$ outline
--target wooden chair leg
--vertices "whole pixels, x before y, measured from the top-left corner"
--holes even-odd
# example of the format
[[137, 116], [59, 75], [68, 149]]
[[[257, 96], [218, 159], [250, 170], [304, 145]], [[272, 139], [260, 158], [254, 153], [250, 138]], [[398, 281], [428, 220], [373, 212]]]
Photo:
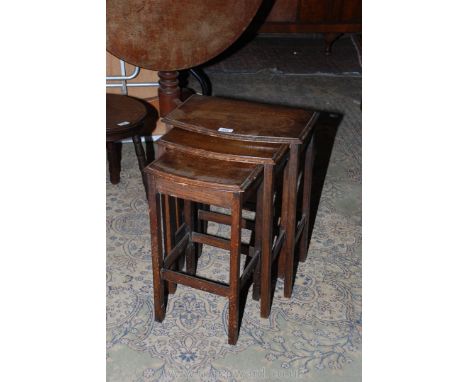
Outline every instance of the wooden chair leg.
[[270, 313], [271, 305], [271, 279], [272, 257], [272, 227], [273, 203], [273, 189], [274, 185], [273, 172], [273, 165], [265, 165], [264, 176], [264, 183], [262, 197], [262, 208], [263, 212], [261, 228], [261, 239], [262, 243], [261, 260], [261, 305], [260, 314], [262, 318], [268, 318]]
[[155, 320], [161, 322], [165, 316], [165, 292], [164, 281], [162, 280], [160, 272], [162, 267], [163, 261], [162, 235], [161, 230], [161, 223], [160, 196], [156, 193], [153, 179], [149, 178], [149, 196], [148, 200], [149, 206], [149, 212], [151, 236], [152, 266], [153, 270], [154, 301], [155, 315]]
[[303, 185], [302, 213], [305, 219], [302, 234], [300, 241], [299, 254], [299, 261], [303, 262], [306, 260], [308, 251], [309, 237], [308, 233], [309, 231], [310, 211], [311, 199], [312, 175], [313, 162], [312, 158], [313, 148], [313, 142], [314, 138], [312, 137], [308, 145], [305, 158], [304, 178]]
[[140, 173], [141, 171], [143, 183], [145, 188], [145, 192], [148, 193], [148, 187], [147, 189], [146, 179], [143, 172], [144, 169], [147, 164], [146, 154], [145, 153], [142, 145], [141, 138], [139, 135], [134, 135], [136, 136], [132, 136], [134, 147], [138, 162]]
[[112, 184], [118, 184], [120, 180], [120, 176], [121, 166], [120, 167], [121, 156], [122, 142], [106, 142], [107, 157], [109, 165], [110, 180]]
[[239, 331], [239, 322], [240, 314], [239, 310], [240, 282], [239, 278], [240, 274], [240, 265], [241, 233], [241, 224], [242, 202], [240, 194], [234, 194], [233, 199], [231, 215], [231, 229], [230, 252], [230, 271], [229, 284], [230, 290], [228, 298], [229, 302], [228, 333], [228, 343], [234, 346], [237, 342]]

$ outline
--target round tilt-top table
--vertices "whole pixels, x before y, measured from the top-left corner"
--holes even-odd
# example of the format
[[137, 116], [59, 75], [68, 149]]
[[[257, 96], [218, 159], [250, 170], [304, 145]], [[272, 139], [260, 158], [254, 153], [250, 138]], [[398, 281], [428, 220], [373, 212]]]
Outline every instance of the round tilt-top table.
[[170, 71], [186, 69], [197, 66], [211, 59], [225, 50], [239, 37], [249, 24], [258, 10], [262, 0], [186, 0], [182, 1], [172, 0], [107, 0], [107, 49], [114, 55], [131, 64], [152, 70], [163, 71]]
[[237, 40], [253, 19], [263, 0], [106, 0], [106, 24], [107, 32], [106, 48], [114, 56], [136, 66], [151, 70], [159, 71], [160, 85], [158, 90], [161, 116], [165, 115], [177, 106], [180, 96], [177, 71], [195, 67], [210, 60], [224, 51]]

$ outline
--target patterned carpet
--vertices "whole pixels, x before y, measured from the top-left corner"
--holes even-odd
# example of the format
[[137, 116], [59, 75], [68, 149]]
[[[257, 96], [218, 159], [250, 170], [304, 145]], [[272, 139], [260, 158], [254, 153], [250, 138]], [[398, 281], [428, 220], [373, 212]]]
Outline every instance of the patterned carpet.
[[[234, 76], [220, 73], [210, 76], [217, 94], [343, 112], [344, 118], [338, 130], [321, 196], [307, 261], [299, 266], [292, 299], [282, 298], [282, 280], [277, 283], [270, 319], [259, 319], [259, 303], [248, 297], [242, 321], [238, 344], [234, 346], [227, 345], [227, 299], [181, 286], [169, 299], [165, 321], [157, 324], [153, 317], [152, 286], [149, 227], [146, 201], [132, 145], [124, 144], [121, 183], [114, 186], [107, 182], [107, 381], [283, 381], [300, 379], [318, 381], [361, 381], [361, 115], [360, 111], [361, 79], [341, 77], [330, 78], [260, 74], [242, 74]], [[227, 255], [223, 251], [207, 247], [200, 260], [199, 271], [221, 280], [227, 273]], [[225, 233], [225, 228], [212, 224], [209, 229]]]

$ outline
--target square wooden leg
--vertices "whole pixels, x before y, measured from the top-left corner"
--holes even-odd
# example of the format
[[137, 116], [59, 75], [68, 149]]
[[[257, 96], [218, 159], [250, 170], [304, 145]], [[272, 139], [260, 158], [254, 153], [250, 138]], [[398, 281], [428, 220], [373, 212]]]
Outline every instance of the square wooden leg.
[[[288, 164], [283, 173], [282, 201], [280, 221], [280, 230], [284, 230], [285, 233], [287, 229], [288, 213], [288, 194], [289, 190], [288, 183], [289, 185], [288, 172]], [[287, 253], [286, 242], [286, 238], [280, 252], [280, 256], [278, 260], [278, 277], [284, 279], [285, 270]]]
[[273, 165], [265, 165], [264, 170], [264, 181], [262, 197], [262, 209], [263, 211], [261, 233], [262, 248], [261, 255], [261, 311], [260, 313], [261, 317], [266, 318], [269, 316], [271, 307], [271, 278], [272, 256], [272, 229], [273, 203], [273, 189], [274, 185], [273, 172]]
[[286, 229], [286, 245], [282, 248], [285, 248], [284, 277], [284, 297], [290, 298], [292, 294], [294, 259], [296, 224], [297, 189], [298, 169], [299, 145], [291, 145], [290, 152], [290, 156], [288, 164], [288, 199]]
[[[263, 218], [263, 190], [264, 184], [263, 181], [257, 191], [257, 198], [255, 212], [255, 226], [253, 234], [255, 239], [254, 244], [255, 252], [261, 252], [262, 248], [262, 231], [261, 233]], [[261, 261], [259, 261], [256, 266], [254, 275], [254, 279], [252, 295], [253, 300], [258, 301], [260, 300], [261, 286], [261, 274], [262, 270], [261, 265]]]
[[308, 251], [309, 238], [308, 231], [309, 233], [310, 211], [311, 199], [312, 177], [313, 159], [312, 161], [313, 143], [313, 136], [308, 145], [305, 158], [304, 174], [303, 189], [302, 212], [305, 221], [300, 241], [299, 254], [299, 259], [302, 263], [306, 260]]
[[230, 289], [228, 298], [229, 302], [228, 333], [228, 343], [232, 345], [236, 345], [239, 332], [239, 316], [240, 276], [240, 266], [241, 234], [241, 227], [242, 199], [240, 194], [234, 194], [231, 212], [231, 228], [230, 251], [230, 266], [229, 287]]
[[153, 179], [149, 176], [148, 183], [148, 190], [149, 196], [148, 200], [149, 206], [149, 212], [151, 236], [152, 266], [153, 270], [154, 303], [155, 315], [155, 319], [160, 322], [165, 318], [165, 284], [161, 277], [161, 271], [163, 263], [163, 248], [162, 243], [161, 220], [160, 195], [156, 193]]
[[[163, 204], [164, 228], [165, 248], [165, 253], [168, 254], [170, 253], [174, 246], [175, 240], [175, 221], [176, 217], [175, 212], [175, 205], [176, 199], [168, 195], [161, 195], [161, 199]], [[168, 281], [167, 286], [169, 294], [174, 294], [177, 288], [177, 284]], [[177, 269], [178, 265], [177, 263], [172, 265], [171, 269]]]
[[[191, 239], [187, 245], [185, 254], [186, 258], [186, 269], [188, 274], [194, 275], [196, 274], [197, 260], [197, 254], [195, 250], [195, 246]], [[186, 225], [189, 232], [193, 232], [194, 228], [194, 214], [193, 207], [194, 203], [188, 200], [184, 200], [184, 220]]]

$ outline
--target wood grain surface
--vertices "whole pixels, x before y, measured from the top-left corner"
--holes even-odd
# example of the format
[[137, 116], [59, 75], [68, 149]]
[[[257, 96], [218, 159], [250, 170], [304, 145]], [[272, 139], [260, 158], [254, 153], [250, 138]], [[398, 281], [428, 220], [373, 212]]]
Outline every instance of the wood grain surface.
[[258, 0], [208, 0], [202, 1], [188, 0], [184, 1], [164, 0], [107, 0], [107, 50], [117, 57], [122, 59], [129, 63], [148, 69], [162, 71], [171, 71], [185, 69], [197, 66], [218, 55], [236, 41], [247, 27], [255, 15], [262, 1]]

